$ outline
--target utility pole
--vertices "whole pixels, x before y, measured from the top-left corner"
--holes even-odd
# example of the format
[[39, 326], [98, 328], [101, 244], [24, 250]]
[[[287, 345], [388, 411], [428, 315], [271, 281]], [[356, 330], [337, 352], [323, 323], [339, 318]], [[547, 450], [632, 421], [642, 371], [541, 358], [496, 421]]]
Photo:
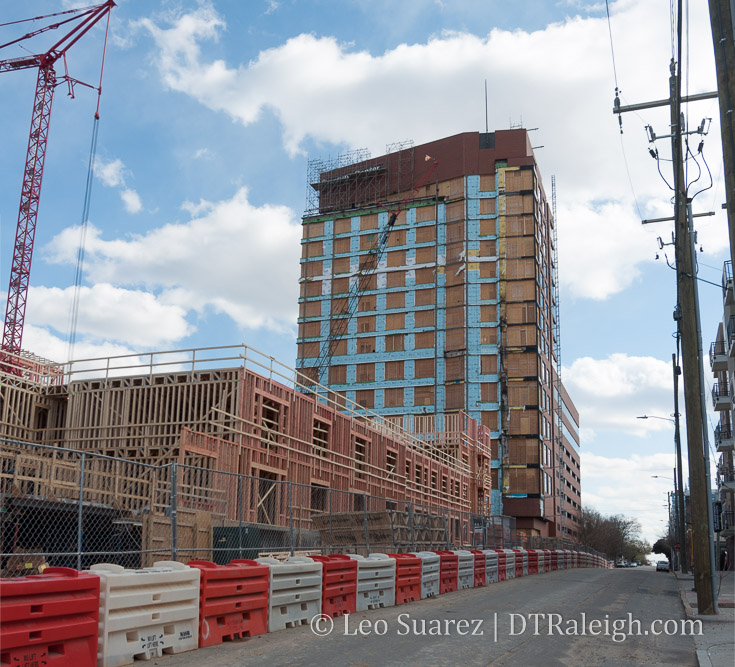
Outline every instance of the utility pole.
[[677, 288], [678, 299], [675, 314], [681, 336], [682, 363], [687, 430], [688, 455], [691, 499], [690, 504], [693, 532], [691, 546], [694, 562], [694, 581], [697, 594], [698, 613], [707, 615], [717, 613], [711, 520], [711, 492], [708, 487], [705, 463], [706, 423], [702, 400], [703, 379], [701, 342], [698, 332], [698, 302], [692, 250], [694, 240], [690, 235], [688, 215], [687, 186], [684, 174], [682, 139], [684, 133], [681, 110], [682, 102], [718, 97], [716, 93], [705, 93], [681, 98], [682, 0], [678, 0], [677, 47], [677, 61], [670, 61], [669, 99], [621, 107], [617, 92], [613, 112], [618, 113], [646, 108], [669, 106], [671, 117], [671, 140], [675, 198], [674, 217]]
[[678, 486], [676, 503], [677, 503], [678, 526], [680, 547], [680, 569], [683, 574], [688, 573], [688, 562], [686, 542], [686, 531], [682, 463], [678, 395], [678, 377], [681, 371], [676, 359], [676, 354], [672, 352], [672, 357], [674, 384], [674, 405], [676, 464], [675, 485]]
[[723, 151], [726, 192], [726, 199], [731, 259], [735, 266], [735, 132], [733, 115], [735, 111], [735, 29], [733, 7], [730, 0], [709, 0], [709, 9], [716, 68], [720, 114], [722, 147]]

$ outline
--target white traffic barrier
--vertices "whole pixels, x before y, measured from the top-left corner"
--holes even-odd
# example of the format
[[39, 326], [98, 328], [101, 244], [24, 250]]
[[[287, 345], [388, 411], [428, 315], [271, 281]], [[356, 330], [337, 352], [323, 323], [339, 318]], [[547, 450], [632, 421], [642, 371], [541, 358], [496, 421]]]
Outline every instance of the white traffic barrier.
[[514, 550], [516, 557], [516, 564], [520, 560], [522, 564], [522, 575], [527, 577], [529, 573], [528, 568], [528, 552], [522, 548], [518, 548]]
[[374, 553], [367, 557], [354, 554], [346, 554], [358, 561], [357, 586], [357, 596], [356, 611], [362, 611], [395, 605], [395, 593], [396, 559], [381, 553]]
[[538, 574], [542, 574], [547, 571], [546, 562], [546, 552], [541, 549], [532, 549], [537, 555], [537, 564]]
[[506, 579], [510, 579], [515, 578], [515, 565], [516, 555], [514, 551], [510, 549], [503, 548], [502, 550], [505, 555], [506, 567]]
[[486, 557], [486, 584], [494, 583], [498, 583], [499, 578], [498, 567], [498, 553], [492, 549], [482, 550]]
[[148, 568], [131, 571], [115, 564], [96, 564], [89, 570], [100, 577], [100, 602], [98, 648], [98, 667], [117, 667], [133, 663], [135, 659], [149, 660], [167, 654], [176, 654], [198, 648], [199, 599], [200, 571], [177, 562], [161, 561]]
[[458, 556], [458, 590], [466, 589], [474, 587], [474, 554], [466, 550], [455, 550], [452, 552]]
[[566, 562], [566, 550], [558, 549], [555, 551], [557, 560], [557, 569], [560, 570], [566, 569], [567, 565]]
[[410, 552], [421, 559], [421, 600], [439, 595], [440, 571], [440, 556], [434, 552], [424, 551], [419, 552]]
[[313, 617], [321, 614], [322, 584], [322, 563], [303, 556], [295, 556], [283, 561], [268, 557], [257, 558], [256, 562], [268, 565], [270, 569], [269, 580], [269, 598], [268, 633], [309, 623]]

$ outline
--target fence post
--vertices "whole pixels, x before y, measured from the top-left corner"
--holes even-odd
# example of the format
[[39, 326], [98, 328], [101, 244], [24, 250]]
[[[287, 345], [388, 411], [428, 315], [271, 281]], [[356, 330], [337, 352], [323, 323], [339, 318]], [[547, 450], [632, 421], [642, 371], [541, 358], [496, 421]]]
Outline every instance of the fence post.
[[292, 493], [292, 484], [290, 480], [287, 482], [288, 488], [289, 519], [289, 528], [290, 550], [290, 555], [294, 556], [295, 553], [294, 542], [293, 510]]
[[332, 554], [333, 552], [333, 528], [332, 505], [332, 493], [333, 491], [330, 487], [328, 490], [328, 499], [329, 521], [329, 553]]
[[237, 504], [238, 526], [238, 544], [239, 558], [242, 559], [243, 557], [242, 532], [243, 528], [242, 515], [243, 504], [242, 499], [242, 475], [238, 473], [237, 480]]
[[171, 531], [171, 559], [176, 562], [177, 558], [177, 463], [173, 462], [171, 465], [170, 478], [170, 497]]
[[82, 570], [83, 530], [83, 503], [85, 476], [85, 452], [81, 452], [80, 469], [79, 496], [77, 512], [77, 570]]
[[442, 510], [444, 525], [445, 535], [446, 547], [445, 547], [448, 551], [449, 547], [449, 535], [447, 518], [445, 510]]
[[414, 526], [414, 521], [413, 504], [409, 501], [408, 506], [409, 522], [411, 541], [411, 545], [412, 551], [416, 551], [415, 537]]
[[366, 553], [369, 557], [370, 553], [369, 533], [368, 528], [367, 503], [367, 494], [363, 493], [364, 522], [364, 526], [366, 545]]

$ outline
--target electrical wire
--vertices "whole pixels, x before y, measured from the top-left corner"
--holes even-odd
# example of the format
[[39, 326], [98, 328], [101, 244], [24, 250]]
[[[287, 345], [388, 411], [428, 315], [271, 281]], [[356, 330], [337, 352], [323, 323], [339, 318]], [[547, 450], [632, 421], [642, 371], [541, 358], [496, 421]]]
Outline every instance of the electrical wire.
[[615, 90], [618, 91], [618, 71], [615, 65], [615, 50], [613, 47], [612, 24], [610, 22], [610, 5], [608, 4], [608, 0], [605, 0], [605, 10], [607, 13], [607, 30], [610, 35], [610, 52], [612, 55], [613, 77], [615, 78]]
[[639, 219], [643, 220], [644, 218], [639, 205], [628, 163], [627, 157], [623, 140], [622, 133], [620, 136], [621, 147], [627, 176], [630, 185]]
[[701, 151], [700, 154], [709, 174], [710, 182], [709, 186], [700, 190], [691, 197], [692, 200], [702, 193], [712, 188], [713, 186], [713, 180], [712, 176], [711, 171], [705, 157], [703, 151]]

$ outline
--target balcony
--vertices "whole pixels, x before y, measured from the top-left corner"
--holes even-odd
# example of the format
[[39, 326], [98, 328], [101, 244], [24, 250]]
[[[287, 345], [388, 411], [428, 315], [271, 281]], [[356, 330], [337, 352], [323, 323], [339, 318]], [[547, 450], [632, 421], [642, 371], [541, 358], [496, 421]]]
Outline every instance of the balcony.
[[721, 453], [735, 449], [735, 440], [733, 437], [733, 432], [732, 427], [728, 425], [718, 424], [714, 432], [715, 443], [717, 451]]
[[727, 343], [729, 347], [729, 354], [735, 356], [735, 316], [730, 316], [728, 320], [727, 327]]
[[731, 510], [723, 510], [721, 514], [721, 524], [722, 528], [720, 532], [720, 537], [725, 538], [735, 533], [735, 513]]
[[712, 389], [713, 406], [715, 410], [721, 411], [730, 409], [731, 405], [730, 394], [726, 383], [715, 382]]
[[719, 340], [711, 343], [709, 353], [710, 363], [711, 369], [713, 373], [727, 371], [728, 367], [728, 348], [724, 340]]
[[721, 464], [718, 466], [719, 484], [720, 488], [727, 490], [735, 490], [735, 469], [731, 464], [730, 466]]
[[722, 283], [723, 299], [726, 305], [732, 305], [735, 301], [735, 297], [733, 293], [733, 283], [732, 262], [728, 260], [729, 261], [724, 262], [723, 269]]

